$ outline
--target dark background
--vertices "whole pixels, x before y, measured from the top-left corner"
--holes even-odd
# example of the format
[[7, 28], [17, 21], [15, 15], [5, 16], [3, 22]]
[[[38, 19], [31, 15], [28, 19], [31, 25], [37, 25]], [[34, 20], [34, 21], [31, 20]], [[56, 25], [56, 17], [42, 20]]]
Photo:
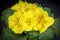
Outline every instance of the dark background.
[[[32, 3], [37, 2], [38, 4], [42, 4], [43, 7], [47, 7], [51, 8], [52, 13], [54, 13], [54, 16], [55, 18], [60, 17], [60, 1], [58, 0], [28, 0], [26, 1]], [[17, 0], [0, 0], [0, 15], [1, 13], [0, 17], [3, 15], [1, 14], [3, 10], [4, 10], [11, 7], [13, 5], [17, 3], [19, 1]], [[4, 24], [4, 23], [1, 19], [0, 22], [0, 26], [1, 24], [0, 29], [0, 34], [1, 34]], [[60, 40], [60, 38], [55, 36], [53, 40]], [[23, 1], [24, 1], [25, 0], [23, 0]]]
[[[50, 8], [51, 8], [51, 9], [55, 15], [55, 17], [60, 17], [60, 1], [58, 0], [26, 0], [29, 2], [33, 2], [31, 3], [35, 2], [39, 2], [38, 3], [43, 5], [41, 6], [46, 6]], [[5, 9], [10, 7], [19, 1], [17, 0], [0, 0], [0, 13]], [[24, 1], [25, 0], [23, 0], [23, 1]]]

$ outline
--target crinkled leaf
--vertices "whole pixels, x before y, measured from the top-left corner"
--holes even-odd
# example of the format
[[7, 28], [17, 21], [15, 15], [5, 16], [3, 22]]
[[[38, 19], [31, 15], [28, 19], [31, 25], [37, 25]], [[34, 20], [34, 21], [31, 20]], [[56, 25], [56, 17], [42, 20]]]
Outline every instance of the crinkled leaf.
[[27, 35], [23, 34], [16, 34], [13, 32], [8, 28], [4, 28], [4, 29], [1, 35], [0, 36], [1, 36], [0, 39], [1, 40], [27, 40]]
[[38, 39], [41, 40], [53, 40], [51, 39], [55, 36], [54, 35], [53, 31], [50, 27], [47, 31], [39, 35]]
[[56, 18], [55, 21], [54, 25], [52, 27], [57, 37], [58, 35], [60, 38], [60, 18]]
[[6, 24], [7, 22], [8, 16], [12, 15], [14, 11], [15, 10], [7, 9], [2, 12], [1, 20], [5, 21]]
[[41, 4], [35, 3], [38, 7], [42, 7]]
[[26, 36], [27, 34], [28, 36], [27, 40], [37, 40], [37, 38], [40, 33], [36, 31], [28, 31], [30, 32], [25, 32]]
[[42, 33], [36, 32], [30, 32], [26, 33], [28, 34], [28, 40], [35, 40], [33, 39], [38, 40], [52, 40], [54, 36], [54, 32], [53, 32], [52, 28], [49, 28], [46, 32]]
[[52, 13], [50, 8], [46, 7], [44, 7], [44, 10], [48, 12], [49, 16], [55, 17], [54, 16], [54, 14]]
[[31, 31], [27, 33], [30, 37], [37, 37], [40, 33], [35, 31]]

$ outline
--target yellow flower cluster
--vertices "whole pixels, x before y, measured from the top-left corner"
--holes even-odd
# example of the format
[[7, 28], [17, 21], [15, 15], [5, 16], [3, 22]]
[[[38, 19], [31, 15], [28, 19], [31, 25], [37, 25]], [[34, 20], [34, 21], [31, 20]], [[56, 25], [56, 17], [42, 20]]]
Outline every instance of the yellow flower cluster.
[[16, 10], [12, 15], [8, 17], [8, 20], [9, 28], [17, 34], [20, 34], [24, 32], [24, 31], [28, 31], [26, 32], [31, 31], [39, 31], [41, 33], [45, 32], [48, 28], [49, 27], [54, 23], [54, 18], [53, 17], [49, 17], [48, 12], [44, 10], [43, 9], [42, 7], [38, 7], [36, 4], [28, 3], [25, 1], [26, 2], [20, 1], [15, 5], [13, 7], [12, 5], [11, 9]]

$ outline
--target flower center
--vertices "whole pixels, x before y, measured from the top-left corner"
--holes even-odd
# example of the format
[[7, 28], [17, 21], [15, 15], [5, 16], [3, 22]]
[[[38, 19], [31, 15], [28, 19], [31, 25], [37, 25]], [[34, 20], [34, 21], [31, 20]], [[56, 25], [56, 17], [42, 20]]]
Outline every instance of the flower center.
[[26, 22], [29, 26], [31, 24], [31, 20], [32, 19], [28, 18], [25, 20], [25, 24]]
[[42, 14], [40, 17], [40, 14], [37, 18], [37, 22], [38, 24], [43, 21], [43, 17], [44, 18]]

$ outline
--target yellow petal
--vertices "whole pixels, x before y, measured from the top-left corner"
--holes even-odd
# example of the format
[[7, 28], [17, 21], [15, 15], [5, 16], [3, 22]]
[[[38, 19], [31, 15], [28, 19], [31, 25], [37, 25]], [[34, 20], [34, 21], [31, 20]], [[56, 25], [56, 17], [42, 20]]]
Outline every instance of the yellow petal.
[[32, 29], [32, 27], [28, 25], [24, 25], [23, 27], [24, 31], [31, 31]]
[[42, 14], [45, 18], [48, 17], [48, 12], [47, 11], [43, 11]]
[[54, 22], [54, 18], [50, 17], [49, 16], [46, 20], [46, 22], [44, 22], [44, 26], [46, 27], [50, 27]]
[[42, 23], [38, 25], [39, 29], [39, 32], [42, 33], [46, 31], [47, 29], [47, 27], [44, 27], [42, 24]]
[[19, 10], [20, 8], [19, 4], [16, 4], [12, 6], [11, 9], [15, 10]]
[[17, 25], [16, 24], [12, 30], [13, 31], [17, 34], [19, 34], [23, 33], [23, 30], [21, 26]]
[[17, 23], [18, 22], [11, 21], [8, 22], [9, 28], [13, 28], [13, 25], [14, 27]]
[[12, 15], [8, 17], [8, 21], [17, 21], [15, 17]]
[[19, 19], [21, 16], [22, 14], [19, 10], [18, 12], [14, 12], [13, 16], [17, 19]]
[[46, 27], [42, 27], [42, 29], [38, 32], [42, 33], [44, 32], [49, 28]]
[[33, 30], [35, 31], [38, 31], [39, 29], [39, 27], [37, 26], [33, 26]]

